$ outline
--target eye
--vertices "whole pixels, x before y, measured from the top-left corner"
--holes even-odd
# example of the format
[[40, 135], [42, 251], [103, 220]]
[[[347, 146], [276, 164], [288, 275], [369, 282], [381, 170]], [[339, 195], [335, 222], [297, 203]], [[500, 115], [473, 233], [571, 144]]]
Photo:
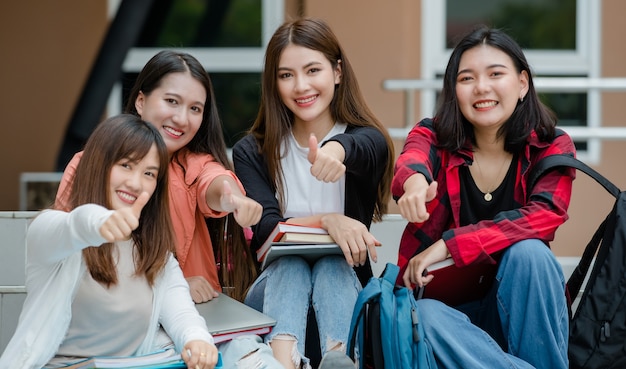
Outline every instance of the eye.
[[130, 162], [120, 162], [119, 165], [124, 168], [129, 169], [131, 169], [131, 166]]
[[157, 178], [158, 174], [158, 172], [154, 171], [148, 171], [144, 173], [147, 176], [153, 178]]
[[175, 105], [178, 103], [176, 99], [171, 98], [167, 98], [164, 100], [168, 103]]
[[191, 106], [191, 110], [197, 113], [202, 113], [203, 111], [201, 107], [197, 106], [193, 106], [192, 108]]
[[462, 75], [457, 78], [458, 83], [459, 82], [463, 82], [470, 81], [473, 79], [471, 76], [467, 75]]
[[286, 73], [281, 73], [278, 75], [279, 79], [284, 79], [292, 77], [292, 74], [288, 72], [284, 72]]

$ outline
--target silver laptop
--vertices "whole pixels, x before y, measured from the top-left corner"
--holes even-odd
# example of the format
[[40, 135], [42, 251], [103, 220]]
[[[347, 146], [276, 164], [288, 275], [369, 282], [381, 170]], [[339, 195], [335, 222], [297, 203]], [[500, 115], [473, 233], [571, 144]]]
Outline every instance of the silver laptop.
[[196, 308], [206, 321], [208, 329], [212, 335], [218, 335], [236, 332], [245, 331], [266, 327], [272, 327], [276, 324], [276, 320], [224, 294], [220, 294], [219, 297], [204, 303], [196, 304]]

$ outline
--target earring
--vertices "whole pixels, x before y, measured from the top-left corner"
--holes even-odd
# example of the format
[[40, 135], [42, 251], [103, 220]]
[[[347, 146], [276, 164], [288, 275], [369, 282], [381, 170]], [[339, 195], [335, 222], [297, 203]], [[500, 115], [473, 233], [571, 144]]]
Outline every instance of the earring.
[[522, 96], [520, 96], [520, 102], [523, 102], [524, 101], [524, 97]]

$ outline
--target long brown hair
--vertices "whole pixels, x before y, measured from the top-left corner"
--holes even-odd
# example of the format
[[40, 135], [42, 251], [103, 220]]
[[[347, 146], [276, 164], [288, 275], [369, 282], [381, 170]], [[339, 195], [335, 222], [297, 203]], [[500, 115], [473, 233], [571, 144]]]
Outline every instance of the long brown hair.
[[[77, 167], [71, 187], [69, 203], [71, 209], [91, 202], [111, 209], [110, 188], [110, 174], [113, 166], [122, 159], [140, 160], [156, 145], [159, 158], [159, 166], [156, 189], [141, 213], [138, 227], [131, 236], [136, 246], [135, 265], [137, 275], [145, 275], [150, 285], [154, 283], [156, 277], [163, 269], [171, 252], [174, 252], [174, 239], [169, 211], [168, 188], [168, 152], [162, 137], [155, 127], [143, 121], [135, 115], [121, 114], [110, 118], [99, 124], [90, 136], [84, 149], [83, 155]], [[110, 286], [118, 282], [113, 254], [113, 244], [108, 243], [98, 247], [88, 247], [83, 250], [82, 254], [91, 275], [95, 280]]]
[[250, 130], [259, 145], [260, 152], [265, 156], [270, 177], [275, 185], [281, 207], [284, 203], [282, 169], [280, 162], [281, 154], [281, 144], [291, 131], [294, 119], [294, 115], [281, 100], [277, 85], [279, 60], [284, 49], [291, 44], [322, 52], [335, 70], [341, 63], [341, 82], [336, 86], [335, 93], [330, 105], [330, 110], [333, 120], [353, 126], [376, 127], [386, 138], [388, 150], [386, 170], [378, 187], [378, 194], [374, 211], [373, 220], [380, 221], [386, 212], [390, 195], [390, 186], [393, 175], [394, 149], [392, 141], [386, 129], [368, 107], [361, 92], [354, 72], [346, 54], [342, 49], [338, 40], [326, 22], [312, 18], [304, 18], [285, 23], [277, 29], [268, 44], [265, 56], [265, 63], [262, 79], [262, 92], [260, 109], [253, 125]]
[[[138, 115], [135, 105], [136, 100], [140, 92], [147, 96], [154, 90], [159, 87], [164, 77], [172, 73], [188, 73], [196, 80], [203, 85], [206, 91], [206, 99], [202, 122], [195, 136], [186, 146], [191, 152], [210, 154], [219, 163], [227, 169], [232, 170], [232, 165], [228, 158], [221, 120], [219, 116], [212, 84], [209, 75], [198, 60], [188, 53], [164, 50], [151, 57], [140, 73], [130, 93], [124, 112]], [[234, 287], [233, 297], [242, 300], [247, 289], [255, 279], [257, 275], [255, 264], [247, 245], [243, 229], [235, 220], [233, 214], [229, 214], [225, 217], [219, 218], [207, 218], [206, 223], [211, 238], [218, 267], [220, 281], [223, 286]]]

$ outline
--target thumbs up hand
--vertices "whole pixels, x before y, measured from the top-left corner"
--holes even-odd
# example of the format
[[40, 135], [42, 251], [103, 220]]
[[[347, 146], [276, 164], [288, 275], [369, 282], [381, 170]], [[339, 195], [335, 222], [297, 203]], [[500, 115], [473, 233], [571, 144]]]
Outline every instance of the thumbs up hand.
[[312, 165], [310, 171], [311, 173], [317, 180], [327, 182], [336, 182], [345, 174], [346, 168], [343, 162], [345, 155], [345, 151], [343, 147], [339, 142], [333, 141], [329, 141], [322, 147], [318, 149], [318, 140], [312, 133], [309, 138], [309, 153], [307, 158]]
[[223, 180], [222, 194], [220, 198], [221, 208], [228, 212], [232, 212], [237, 223], [245, 228], [257, 224], [261, 217], [263, 209], [259, 203], [252, 199], [243, 195], [237, 191], [239, 193], [234, 193], [232, 185], [226, 180]]
[[139, 220], [143, 207], [146, 205], [150, 198], [150, 194], [146, 192], [142, 192], [131, 207], [125, 207], [115, 210], [100, 228], [100, 235], [108, 241], [106, 242], [115, 242], [129, 239], [131, 233], [139, 226]]

